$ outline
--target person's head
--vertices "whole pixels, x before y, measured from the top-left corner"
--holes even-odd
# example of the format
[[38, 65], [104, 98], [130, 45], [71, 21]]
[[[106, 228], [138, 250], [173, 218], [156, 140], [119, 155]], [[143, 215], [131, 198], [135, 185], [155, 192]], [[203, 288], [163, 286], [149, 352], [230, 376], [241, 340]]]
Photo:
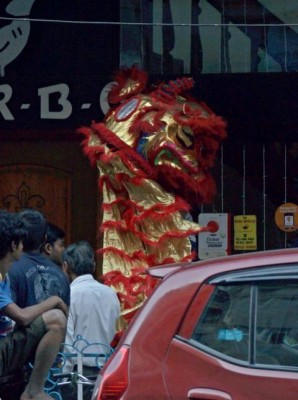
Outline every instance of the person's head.
[[45, 242], [42, 247], [42, 254], [46, 257], [60, 266], [62, 265], [62, 254], [65, 249], [65, 232], [59, 227], [49, 222], [46, 233], [46, 238]]
[[11, 259], [12, 261], [16, 260], [20, 257], [23, 247], [23, 242], [26, 237], [26, 233], [24, 227], [17, 214], [14, 214], [4, 210], [0, 210], [0, 260], [7, 256], [8, 252], [12, 255]]
[[27, 233], [27, 236], [23, 242], [23, 250], [26, 252], [39, 251], [44, 242], [46, 237], [47, 223], [46, 219], [42, 213], [36, 210], [32, 209], [24, 209], [18, 213], [19, 219], [23, 222], [25, 229]]
[[70, 278], [72, 280], [79, 276], [87, 274], [93, 274], [95, 266], [95, 257], [94, 252], [90, 244], [86, 241], [80, 241], [69, 245], [62, 254], [63, 269]]

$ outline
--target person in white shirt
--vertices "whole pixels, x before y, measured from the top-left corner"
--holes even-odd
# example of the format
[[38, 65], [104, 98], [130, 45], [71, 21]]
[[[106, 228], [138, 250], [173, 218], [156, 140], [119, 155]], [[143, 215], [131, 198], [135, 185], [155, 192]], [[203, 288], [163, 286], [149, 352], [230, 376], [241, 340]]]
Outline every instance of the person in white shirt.
[[[79, 354], [88, 353], [99, 354], [97, 353], [106, 354], [110, 351], [110, 345], [116, 333], [116, 324], [120, 315], [120, 304], [116, 292], [111, 288], [95, 280], [93, 274], [95, 267], [95, 257], [93, 249], [87, 241], [79, 241], [68, 246], [62, 253], [62, 269], [68, 276], [71, 283], [71, 295], [69, 312], [65, 342], [64, 353], [72, 353], [76, 352]], [[105, 360], [101, 357], [89, 356], [82, 357], [83, 375], [97, 375], [99, 369]], [[70, 357], [63, 368], [63, 372], [70, 372], [74, 369], [79, 370], [81, 358], [74, 357]], [[93, 387], [84, 384], [84, 399], [90, 399]], [[67, 399], [66, 393], [63, 393], [63, 399]]]

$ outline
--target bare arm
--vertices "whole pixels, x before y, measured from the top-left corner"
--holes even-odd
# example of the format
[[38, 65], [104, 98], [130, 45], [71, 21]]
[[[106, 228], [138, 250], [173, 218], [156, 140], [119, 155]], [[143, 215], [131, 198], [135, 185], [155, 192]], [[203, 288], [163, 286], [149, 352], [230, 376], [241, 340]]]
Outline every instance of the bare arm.
[[36, 317], [49, 310], [57, 308], [62, 310], [67, 317], [68, 309], [66, 305], [60, 297], [56, 296], [52, 296], [44, 301], [38, 304], [24, 308], [20, 308], [16, 303], [11, 303], [6, 306], [3, 310], [4, 314], [13, 320], [19, 325], [26, 326], [32, 322]]

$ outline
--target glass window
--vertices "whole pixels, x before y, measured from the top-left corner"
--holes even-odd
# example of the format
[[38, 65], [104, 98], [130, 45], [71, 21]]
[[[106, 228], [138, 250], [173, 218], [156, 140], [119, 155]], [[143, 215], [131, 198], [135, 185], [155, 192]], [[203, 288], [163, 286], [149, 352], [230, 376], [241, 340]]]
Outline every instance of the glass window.
[[210, 300], [204, 312], [197, 325], [192, 338], [209, 347], [226, 355], [234, 357], [248, 362], [248, 343], [249, 321], [250, 293], [251, 288], [250, 285], [242, 285], [238, 286], [220, 286], [216, 287]]
[[298, 283], [291, 280], [286, 281], [276, 281], [227, 285], [215, 287], [214, 291], [204, 311], [199, 320], [192, 336], [194, 340], [229, 357], [260, 366], [264, 365], [298, 367]]
[[263, 284], [258, 286], [258, 293], [256, 327], [256, 363], [267, 363], [286, 366], [298, 366], [298, 284], [291, 282], [285, 282]]

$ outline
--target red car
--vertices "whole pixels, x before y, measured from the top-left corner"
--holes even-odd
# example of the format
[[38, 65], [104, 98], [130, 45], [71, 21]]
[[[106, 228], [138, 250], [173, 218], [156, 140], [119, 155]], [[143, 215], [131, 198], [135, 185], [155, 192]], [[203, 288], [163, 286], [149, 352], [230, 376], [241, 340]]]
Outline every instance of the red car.
[[148, 272], [153, 276], [161, 278], [161, 282], [134, 318], [119, 343], [116, 350], [99, 375], [93, 393], [92, 400], [160, 400], [165, 399], [250, 400], [297, 400], [298, 396], [298, 249], [284, 249], [231, 256], [205, 261], [151, 268]]

